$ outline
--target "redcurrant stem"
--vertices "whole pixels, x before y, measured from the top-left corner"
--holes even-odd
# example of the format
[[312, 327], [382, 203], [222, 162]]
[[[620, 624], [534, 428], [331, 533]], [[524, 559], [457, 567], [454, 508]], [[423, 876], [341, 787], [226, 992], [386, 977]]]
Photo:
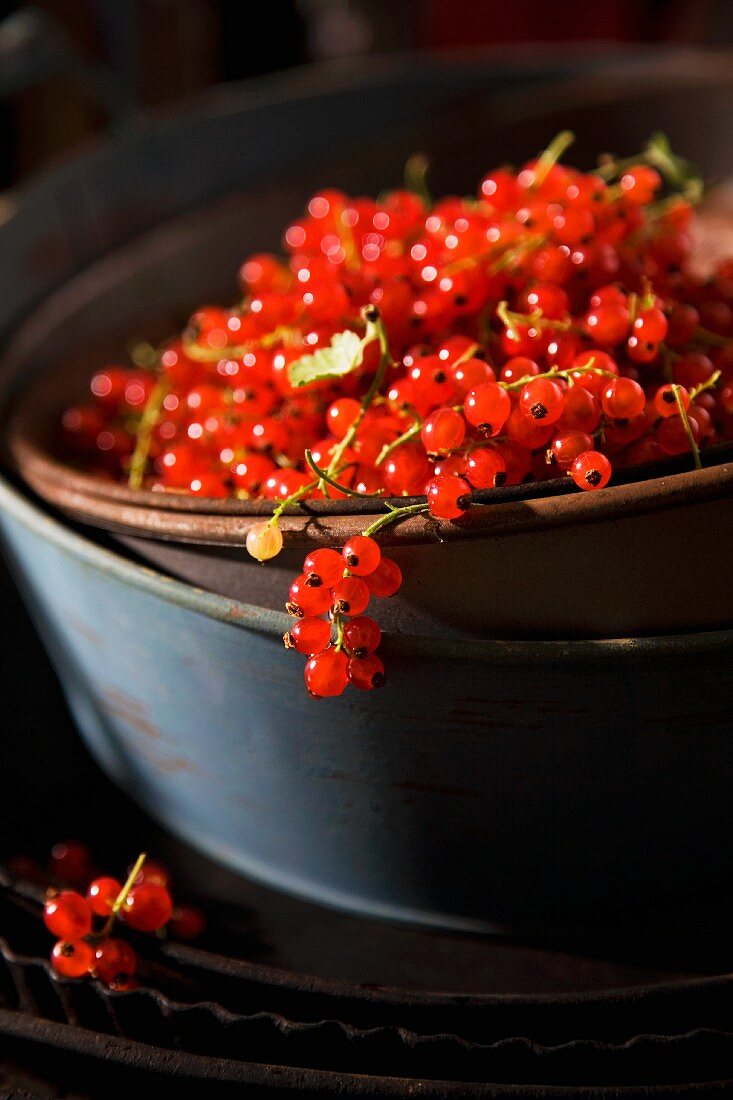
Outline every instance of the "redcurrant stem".
[[344, 629], [344, 625], [343, 616], [338, 612], [334, 615], [333, 622], [336, 628], [336, 637], [333, 644], [336, 651], [340, 651], [343, 647]]
[[709, 378], [689, 391], [690, 400], [692, 403], [699, 394], [716, 386], [721, 377], [722, 373], [720, 370], [716, 370]]
[[120, 910], [123, 906], [142, 868], [148, 855], [144, 852], [139, 855], [132, 868], [125, 883], [112, 905], [110, 915], [107, 920], [101, 934], [104, 936], [108, 935], [112, 928], [115, 919]]
[[683, 402], [681, 394], [681, 387], [674, 383], [672, 387], [679, 414], [689, 441], [693, 457], [694, 463], [696, 469], [702, 469], [698, 446], [693, 434], [686, 409]]
[[314, 481], [301, 487], [286, 498], [280, 501], [274, 510], [272, 516], [268, 522], [268, 526], [277, 526], [279, 519], [286, 507], [296, 503], [310, 492], [317, 488], [319, 481]]
[[551, 169], [562, 157], [567, 150], [575, 142], [575, 134], [568, 129], [557, 134], [537, 160], [534, 171], [533, 187], [540, 185], [545, 179]]
[[[364, 493], [354, 489], [341, 483], [329, 474], [327, 470], [322, 469], [315, 461], [310, 450], [306, 449], [304, 453], [306, 463], [315, 474], [318, 475], [319, 483], [323, 482], [346, 495], [364, 498], [378, 498], [383, 495], [383, 490], [376, 493]], [[348, 468], [342, 467], [341, 470]]]
[[381, 465], [390, 454], [398, 447], [402, 444], [409, 441], [421, 432], [422, 422], [418, 419], [413, 425], [394, 440], [382, 448], [376, 461], [375, 466]]
[[147, 400], [137, 427], [135, 447], [131, 458], [128, 479], [128, 486], [132, 489], [141, 489], [147, 468], [153, 432], [158, 421], [163, 402], [168, 391], [168, 385], [160, 380], [153, 388]]
[[368, 307], [362, 312], [367, 324], [372, 326], [379, 342], [380, 350], [380, 362], [376, 373], [368, 390], [361, 401], [360, 409], [347, 431], [335, 449], [326, 472], [331, 475], [337, 470], [345, 452], [353, 441], [359, 428], [363, 421], [367, 411], [380, 390], [388, 368], [392, 363], [388, 340], [384, 324], [378, 311], [373, 307]]
[[365, 529], [362, 533], [365, 537], [369, 537], [373, 536], [375, 532], [386, 526], [396, 521], [409, 515], [423, 513], [427, 512], [429, 507], [427, 503], [423, 504], [406, 505], [401, 507], [392, 505], [387, 502], [384, 502], [389, 511]]
[[570, 319], [562, 321], [543, 317], [541, 310], [528, 314], [524, 314], [509, 310], [507, 301], [500, 301], [496, 308], [496, 314], [507, 329], [511, 329], [518, 325], [533, 326], [537, 328], [555, 329], [561, 331], [568, 331], [572, 326]]

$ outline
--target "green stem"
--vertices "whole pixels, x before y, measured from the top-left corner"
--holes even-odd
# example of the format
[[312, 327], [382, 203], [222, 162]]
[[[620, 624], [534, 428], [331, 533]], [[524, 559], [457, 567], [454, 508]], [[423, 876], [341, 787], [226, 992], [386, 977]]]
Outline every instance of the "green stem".
[[362, 533], [366, 538], [372, 536], [380, 529], [407, 516], [427, 512], [429, 507], [427, 503], [397, 507], [385, 502], [385, 506], [389, 509], [387, 513], [381, 517], [365, 529]]
[[268, 526], [277, 526], [280, 517], [285, 509], [289, 506], [296, 503], [310, 492], [317, 488], [319, 481], [314, 481], [301, 487], [286, 498], [282, 499], [273, 512], [272, 516], [268, 522]]
[[575, 140], [575, 134], [569, 130], [559, 132], [539, 157], [535, 165], [533, 187], [541, 185], [552, 168], [561, 158]]
[[561, 320], [544, 318], [540, 309], [532, 314], [523, 314], [509, 309], [507, 301], [500, 301], [496, 308], [496, 314], [507, 329], [519, 325], [563, 331], [568, 331], [572, 326], [572, 321], [568, 320]]
[[148, 855], [144, 852], [139, 855], [132, 868], [125, 883], [116, 898], [111, 908], [110, 915], [107, 920], [102, 931], [101, 935], [104, 936], [108, 935], [114, 923], [115, 918], [124, 904], [142, 868]]
[[694, 464], [696, 469], [702, 469], [702, 464], [700, 459], [699, 450], [691, 428], [687, 412], [682, 399], [679, 385], [673, 384], [673, 390], [679, 414], [682, 420], [690, 445], [693, 456]]
[[366, 322], [373, 325], [379, 342], [380, 350], [380, 362], [376, 373], [368, 390], [361, 401], [360, 409], [351, 425], [335, 449], [326, 472], [331, 476], [338, 468], [345, 452], [353, 441], [363, 421], [367, 411], [380, 390], [388, 368], [392, 362], [387, 336], [383, 321], [377, 310], [373, 309], [365, 311]]
[[403, 443], [411, 440], [420, 433], [423, 424], [417, 420], [413, 425], [394, 440], [388, 444], [385, 444], [375, 462], [375, 466], [381, 465], [390, 454], [399, 446]]
[[689, 396], [692, 403], [699, 394], [716, 386], [722, 375], [721, 370], [716, 370], [709, 378], [689, 391]]
[[163, 402], [168, 391], [168, 386], [160, 380], [152, 390], [144, 408], [137, 427], [135, 448], [131, 457], [128, 479], [128, 486], [132, 489], [141, 489], [147, 468], [153, 431], [158, 421]]
[[[309, 467], [319, 477], [319, 483], [323, 482], [340, 492], [346, 495], [368, 499], [374, 498], [379, 499], [382, 495], [381, 491], [376, 493], [364, 493], [354, 489], [338, 481], [325, 470], [318, 465], [313, 458], [310, 450], [306, 449], [304, 453], [306, 462]], [[346, 467], [342, 467], [338, 472], [340, 473]]]

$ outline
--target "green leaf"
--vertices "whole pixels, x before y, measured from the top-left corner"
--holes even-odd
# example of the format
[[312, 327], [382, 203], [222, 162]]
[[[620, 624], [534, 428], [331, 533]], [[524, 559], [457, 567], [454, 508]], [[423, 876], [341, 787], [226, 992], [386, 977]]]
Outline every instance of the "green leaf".
[[350, 329], [333, 335], [330, 346], [319, 349], [313, 353], [301, 357], [290, 364], [288, 370], [289, 382], [296, 387], [300, 387], [315, 381], [346, 376], [362, 364], [365, 345], [374, 338], [370, 333], [363, 339]]

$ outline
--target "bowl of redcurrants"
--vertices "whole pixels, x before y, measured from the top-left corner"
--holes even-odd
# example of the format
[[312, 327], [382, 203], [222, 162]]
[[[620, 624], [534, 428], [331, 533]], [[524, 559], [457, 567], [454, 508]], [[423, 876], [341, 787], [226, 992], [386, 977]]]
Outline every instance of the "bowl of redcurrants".
[[[378, 201], [322, 189], [284, 231], [284, 254], [254, 253], [239, 268], [240, 298], [234, 306], [203, 305], [171, 339], [134, 350], [135, 363], [102, 364], [79, 383], [80, 400], [70, 404], [68, 371], [41, 380], [23, 401], [9, 432], [17, 467], [36, 491], [77, 518], [112, 529], [144, 556], [189, 581], [273, 610], [287, 607], [295, 620], [285, 642], [308, 658], [307, 668], [339, 668], [335, 683], [376, 686], [384, 673], [369, 645], [344, 646], [344, 627], [368, 613], [371, 597], [396, 597], [382, 612], [387, 630], [414, 629], [433, 636], [584, 638], [650, 634], [723, 625], [733, 617], [729, 587], [712, 575], [692, 605], [677, 598], [678, 556], [657, 552], [684, 532], [686, 556], [696, 558], [729, 525], [733, 410], [733, 261], [702, 264], [694, 245], [701, 180], [658, 134], [640, 154], [584, 172], [562, 163], [573, 136], [564, 131], [535, 160], [486, 172], [472, 197], [431, 199], [420, 162], [412, 164], [411, 188], [386, 192]], [[571, 596], [557, 579], [572, 560]], [[466, 578], [446, 595], [450, 574]]]

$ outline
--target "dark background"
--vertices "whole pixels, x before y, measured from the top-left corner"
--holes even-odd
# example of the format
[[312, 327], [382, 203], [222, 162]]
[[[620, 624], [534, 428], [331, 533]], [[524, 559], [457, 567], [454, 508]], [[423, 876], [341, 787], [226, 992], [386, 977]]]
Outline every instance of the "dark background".
[[[545, 43], [548, 54], [555, 44], [592, 40], [610, 43], [680, 43], [721, 48], [733, 43], [732, 0], [547, 0], [296, 0], [238, 0], [42, 0], [33, 7], [46, 22], [43, 49], [8, 67], [5, 51], [12, 48], [12, 34], [0, 32], [0, 187], [8, 187], [63, 156], [109, 123], [109, 114], [90, 91], [89, 80], [101, 80], [119, 109], [156, 109], [218, 82], [241, 80], [311, 62], [418, 49], [453, 50], [523, 42]], [[0, 18], [17, 13], [24, 5], [0, 3]]]

